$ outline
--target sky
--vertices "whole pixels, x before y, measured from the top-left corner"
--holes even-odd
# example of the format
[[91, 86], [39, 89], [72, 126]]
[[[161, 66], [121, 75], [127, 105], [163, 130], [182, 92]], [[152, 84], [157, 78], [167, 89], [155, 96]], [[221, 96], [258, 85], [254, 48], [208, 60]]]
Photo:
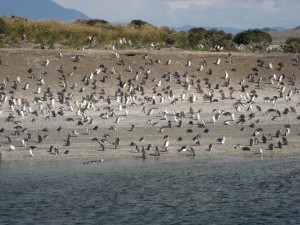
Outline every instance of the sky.
[[288, 28], [293, 28], [300, 25], [300, 0], [51, 0], [64, 7], [79, 10], [91, 18], [96, 19], [102, 19], [112, 23], [127, 23], [135, 19], [140, 19], [156, 26], [178, 27], [188, 25], [199, 27], [203, 26], [216, 27], [228, 27], [245, 29], [271, 27], [278, 26]]

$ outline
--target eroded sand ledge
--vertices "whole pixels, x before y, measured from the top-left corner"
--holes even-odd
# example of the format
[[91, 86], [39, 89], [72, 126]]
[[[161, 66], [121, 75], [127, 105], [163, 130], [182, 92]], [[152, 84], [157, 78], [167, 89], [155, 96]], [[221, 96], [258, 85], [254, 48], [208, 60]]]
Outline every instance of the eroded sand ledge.
[[[142, 147], [146, 149], [150, 143], [154, 146], [149, 150], [145, 150], [146, 158], [169, 157], [186, 157], [191, 155], [190, 146], [194, 149], [195, 157], [228, 155], [233, 156], [260, 156], [259, 149], [263, 151], [262, 156], [289, 156], [300, 155], [299, 83], [300, 71], [296, 63], [294, 54], [272, 53], [273, 54], [232, 53], [232, 63], [226, 62], [229, 53], [212, 53], [173, 51], [168, 50], [156, 51], [132, 50], [118, 51], [119, 59], [113, 51], [91, 50], [79, 51], [61, 50], [64, 56], [59, 58], [58, 50], [3, 49], [0, 51], [1, 104], [0, 127], [4, 130], [0, 133], [1, 161], [24, 160], [56, 160], [79, 159], [85, 160], [104, 159], [142, 158]], [[120, 92], [135, 95], [135, 102], [129, 98], [128, 103], [120, 102], [121, 98], [116, 99], [115, 91], [119, 88]], [[81, 111], [82, 115], [77, 114], [80, 105], [85, 109], [90, 102], [94, 102], [90, 109]], [[215, 92], [211, 103], [203, 97], [211, 91]], [[59, 155], [49, 152], [50, 146], [58, 147]], [[287, 136], [288, 146], [283, 141], [287, 126], [291, 130]], [[21, 140], [27, 137], [29, 132], [32, 138], [26, 142], [26, 146], [22, 146]], [[15, 99], [14, 112], [8, 104], [14, 97]], [[71, 132], [71, 145], [66, 147], [66, 139]], [[257, 137], [258, 143], [251, 146], [249, 140]], [[163, 147], [165, 140], [169, 140], [168, 152]], [[80, 57], [76, 63], [70, 58], [76, 54]], [[121, 142], [116, 150], [114, 144], [117, 137]], [[35, 146], [32, 157], [28, 150], [29, 146]], [[217, 139], [226, 137], [225, 144], [218, 143]], [[278, 70], [278, 65], [281, 61], [284, 65], [284, 70]], [[25, 108], [17, 99], [26, 99]], [[106, 149], [100, 152], [99, 140]], [[43, 137], [42, 143], [38, 143], [38, 133]], [[135, 146], [131, 146], [131, 141], [139, 147], [140, 152], [137, 152]], [[64, 104], [60, 102], [62, 90], [64, 94]], [[120, 78], [126, 83], [125, 87], [120, 86]], [[185, 145], [188, 151], [177, 151]], [[94, 99], [89, 101], [92, 92], [96, 93]], [[210, 143], [214, 145], [212, 151], [208, 151]], [[204, 57], [207, 63], [201, 70]], [[190, 58], [192, 62], [191, 67], [186, 64]], [[245, 92], [240, 83], [244, 79]], [[270, 77], [277, 74], [272, 84]], [[198, 135], [199, 145], [193, 140]], [[55, 103], [52, 107], [50, 92]], [[190, 100], [194, 95], [196, 99], [193, 104]], [[155, 150], [156, 145], [160, 152], [160, 157]], [[151, 70], [146, 80], [146, 70]], [[281, 74], [285, 75], [281, 81], [278, 80]], [[172, 59], [170, 65], [166, 65], [168, 59]], [[45, 60], [49, 60], [49, 65], [44, 65]], [[29, 85], [28, 90], [24, 90], [25, 84]], [[258, 61], [266, 62], [262, 67]], [[274, 144], [274, 149], [270, 150], [270, 144]], [[12, 144], [16, 150], [9, 150]], [[276, 137], [277, 130], [281, 130], [280, 134]], [[263, 144], [264, 135], [268, 140]], [[215, 63], [220, 57], [220, 65]], [[269, 68], [269, 63], [273, 64], [273, 69]], [[281, 99], [279, 93], [284, 88]], [[235, 110], [238, 104], [241, 111]], [[169, 97], [171, 89], [174, 96]], [[178, 127], [180, 119], [183, 126]], [[190, 112], [190, 107], [194, 112], [194, 116]], [[9, 144], [7, 135], [12, 140]], [[211, 68], [212, 75], [207, 74]], [[74, 130], [79, 133], [76, 138]], [[102, 71], [97, 74], [98, 67]], [[183, 100], [182, 94], [187, 95]], [[183, 111], [184, 117], [179, 116]], [[132, 124], [135, 128], [130, 131]], [[171, 82], [167, 79], [171, 75]], [[252, 82], [249, 73], [253, 76]], [[88, 81], [84, 81], [85, 75]], [[254, 134], [258, 130], [260, 134]], [[277, 100], [273, 101], [275, 95]], [[214, 123], [213, 114], [216, 119]], [[37, 93], [38, 88], [42, 89]], [[58, 114], [63, 111], [63, 115]]]

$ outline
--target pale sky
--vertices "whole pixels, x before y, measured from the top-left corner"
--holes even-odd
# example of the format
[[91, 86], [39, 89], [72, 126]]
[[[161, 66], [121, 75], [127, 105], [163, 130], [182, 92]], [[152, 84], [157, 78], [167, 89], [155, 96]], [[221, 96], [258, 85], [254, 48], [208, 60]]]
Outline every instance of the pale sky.
[[134, 19], [140, 19], [156, 26], [178, 27], [179, 26], [190, 25], [198, 27], [205, 26], [216, 27], [229, 27], [246, 29], [251, 28], [260, 28], [276, 26], [282, 26], [288, 28], [293, 28], [300, 25], [300, 0], [51, 0], [62, 6], [68, 8], [76, 9], [82, 12], [91, 18], [96, 19], [102, 19], [112, 23], [116, 22], [127, 23]]

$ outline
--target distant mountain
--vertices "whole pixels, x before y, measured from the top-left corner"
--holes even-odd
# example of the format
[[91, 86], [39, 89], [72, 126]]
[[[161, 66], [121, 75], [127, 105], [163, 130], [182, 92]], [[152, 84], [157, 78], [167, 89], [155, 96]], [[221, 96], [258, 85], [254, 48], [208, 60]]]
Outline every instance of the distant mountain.
[[260, 29], [267, 32], [272, 31], [280, 31], [288, 29], [287, 28], [279, 26], [275, 26], [271, 27], [267, 27]]
[[226, 27], [204, 27], [204, 28], [209, 30], [212, 29], [222, 30], [227, 33], [236, 34], [241, 32], [245, 30], [243, 29], [236, 28]]
[[195, 26], [187, 25], [183, 26], [177, 27], [169, 27], [172, 29], [176, 31], [187, 31], [193, 28], [195, 28]]
[[264, 28], [263, 28], [260, 30], [267, 32], [273, 31], [277, 31], [277, 29], [266, 27]]
[[[227, 33], [236, 34], [240, 32], [244, 31], [244, 29], [233, 28], [229, 27], [214, 27], [202, 26], [198, 26], [203, 28], [205, 28], [203, 29], [209, 30], [213, 29], [222, 30]], [[173, 29], [177, 31], [187, 31], [193, 28], [195, 28], [195, 26], [187, 25], [179, 27], [170, 27]]]
[[292, 30], [300, 30], [300, 25], [296, 27]]
[[0, 0], [0, 15], [9, 16], [13, 16], [24, 17], [30, 19], [48, 19], [62, 21], [72, 21], [78, 19], [89, 19], [89, 17], [79, 11], [72, 9], [65, 8], [61, 6], [50, 0]]

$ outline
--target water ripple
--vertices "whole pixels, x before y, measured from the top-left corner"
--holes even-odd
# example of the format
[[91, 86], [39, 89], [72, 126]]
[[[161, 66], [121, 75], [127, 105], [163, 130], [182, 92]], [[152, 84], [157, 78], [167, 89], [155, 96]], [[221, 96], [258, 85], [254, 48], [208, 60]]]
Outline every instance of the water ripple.
[[0, 164], [1, 191], [0, 196], [1, 203], [0, 210], [0, 224], [275, 224], [300, 224], [299, 215], [300, 195], [299, 190], [300, 180], [299, 176], [300, 170], [299, 158], [262, 159], [226, 158], [219, 158], [184, 160], [161, 160], [155, 161], [127, 160], [106, 162], [102, 164], [83, 165], [79, 162], [64, 162]]

